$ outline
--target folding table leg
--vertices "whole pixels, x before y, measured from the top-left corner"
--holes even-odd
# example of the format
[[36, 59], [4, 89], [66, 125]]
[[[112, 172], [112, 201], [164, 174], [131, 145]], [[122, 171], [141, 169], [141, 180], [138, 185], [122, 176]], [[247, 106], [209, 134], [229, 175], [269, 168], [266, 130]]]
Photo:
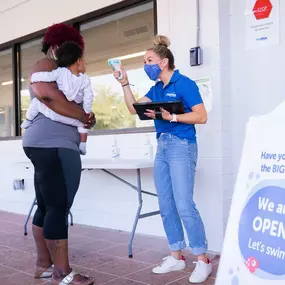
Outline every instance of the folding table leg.
[[132, 230], [130, 239], [128, 244], [128, 248], [129, 258], [133, 258], [132, 245], [135, 233], [137, 227], [138, 221], [140, 218], [141, 211], [143, 202], [142, 197], [141, 177], [141, 173], [140, 169], [137, 169], [137, 188], [138, 200], [139, 204], [138, 206], [136, 215]]
[[73, 213], [72, 215], [71, 211], [69, 211], [70, 219], [70, 225], [73, 226]]
[[27, 235], [27, 225], [29, 220], [34, 207], [37, 203], [36, 200], [36, 198], [35, 198], [30, 209], [24, 225], [24, 235]]
[[142, 194], [144, 194], [152, 196], [157, 197], [157, 194], [156, 194], [142, 190], [141, 179], [141, 171], [140, 169], [136, 169], [137, 173], [137, 186], [134, 185], [127, 181], [122, 178], [121, 178], [109, 171], [105, 169], [100, 169], [104, 172], [115, 178], [123, 183], [127, 185], [136, 191], [137, 191], [139, 205], [138, 206], [136, 214], [135, 219], [128, 244], [128, 250], [129, 258], [133, 258], [132, 246], [137, 226], [139, 219], [141, 219], [157, 215], [161, 212], [158, 211], [150, 212], [149, 213], [141, 214], [142, 206], [143, 205]]

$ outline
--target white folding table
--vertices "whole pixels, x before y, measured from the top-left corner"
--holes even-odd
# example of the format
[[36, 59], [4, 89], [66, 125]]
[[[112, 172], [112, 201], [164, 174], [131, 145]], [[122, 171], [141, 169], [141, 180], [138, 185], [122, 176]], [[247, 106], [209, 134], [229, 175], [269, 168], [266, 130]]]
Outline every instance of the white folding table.
[[[141, 169], [153, 168], [153, 161], [133, 159], [119, 159], [115, 160], [93, 159], [82, 159], [82, 170], [100, 170], [106, 173], [112, 177], [127, 185], [134, 190], [137, 191], [138, 206], [128, 245], [128, 250], [129, 258], [133, 258], [132, 245], [135, 234], [136, 229], [139, 219], [141, 219], [157, 215], [161, 212], [155, 211], [141, 214], [143, 203], [142, 195], [144, 194], [152, 196], [157, 197], [157, 194], [143, 190], [141, 180]], [[137, 178], [137, 185], [133, 185], [133, 184], [118, 176], [111, 172], [113, 170], [135, 170]]]
[[[100, 170], [106, 173], [112, 177], [125, 184], [137, 192], [138, 206], [135, 216], [135, 218], [130, 237], [128, 245], [128, 250], [129, 258], [133, 258], [132, 245], [135, 234], [136, 228], [139, 220], [145, 218], [157, 215], [161, 212], [155, 211], [141, 214], [143, 204], [143, 200], [142, 198], [143, 194], [156, 197], [158, 196], [155, 193], [149, 192], [142, 189], [141, 176], [141, 170], [144, 169], [153, 168], [153, 161], [133, 159], [119, 159], [115, 160], [97, 159], [86, 159], [82, 158], [82, 171], [89, 170]], [[137, 178], [137, 185], [134, 185], [126, 180], [111, 172], [113, 170], [135, 170]], [[25, 225], [25, 232], [26, 234], [27, 222], [28, 221], [34, 206], [36, 205], [36, 200], [35, 200], [29, 212]], [[32, 165], [25, 162], [27, 169]]]

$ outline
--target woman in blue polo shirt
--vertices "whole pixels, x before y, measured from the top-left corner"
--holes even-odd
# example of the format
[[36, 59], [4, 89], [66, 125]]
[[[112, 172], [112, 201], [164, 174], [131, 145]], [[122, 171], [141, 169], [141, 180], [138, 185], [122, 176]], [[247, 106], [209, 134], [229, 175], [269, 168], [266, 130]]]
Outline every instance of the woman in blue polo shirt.
[[[154, 179], [159, 201], [159, 205], [164, 227], [168, 240], [171, 252], [170, 256], [166, 257], [161, 264], [153, 269], [153, 273], [161, 274], [185, 269], [185, 260], [181, 252], [186, 246], [183, 230], [182, 222], [188, 236], [192, 253], [198, 257], [195, 269], [189, 279], [190, 283], [202, 283], [208, 278], [212, 271], [211, 261], [206, 257], [207, 243], [203, 222], [193, 200], [193, 195], [195, 175], [195, 170], [197, 159], [197, 150], [195, 124], [205, 124], [207, 120], [207, 115], [196, 83], [187, 77], [175, 70], [174, 57], [169, 48], [170, 43], [169, 39], [163, 36], [156, 36], [154, 40], [154, 46], [146, 51], [144, 58], [144, 69], [150, 79], [157, 82], [139, 102], [154, 102], [159, 101], [182, 100], [186, 114], [171, 114], [162, 108], [162, 118], [156, 118], [154, 112], [150, 110], [146, 115], [154, 119], [157, 133], [158, 145], [154, 168]], [[122, 67], [122, 79], [118, 80], [121, 72], [115, 71], [114, 76], [122, 85], [126, 104], [131, 114], [137, 114], [132, 104], [137, 102], [129, 86], [128, 76]]]

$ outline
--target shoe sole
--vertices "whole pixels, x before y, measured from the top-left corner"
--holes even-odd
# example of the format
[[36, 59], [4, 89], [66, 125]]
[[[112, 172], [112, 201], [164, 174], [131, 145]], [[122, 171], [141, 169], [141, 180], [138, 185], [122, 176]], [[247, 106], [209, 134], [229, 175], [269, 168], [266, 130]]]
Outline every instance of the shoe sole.
[[213, 273], [211, 272], [205, 280], [200, 282], [196, 282], [190, 281], [190, 278], [189, 281], [192, 285], [193, 284], [200, 284], [205, 282], [209, 279], [211, 274]]
[[182, 271], [187, 267], [185, 266], [184, 268], [178, 269], [174, 269], [163, 272], [156, 272], [152, 271], [152, 273], [157, 274], [167, 274], [173, 272]]

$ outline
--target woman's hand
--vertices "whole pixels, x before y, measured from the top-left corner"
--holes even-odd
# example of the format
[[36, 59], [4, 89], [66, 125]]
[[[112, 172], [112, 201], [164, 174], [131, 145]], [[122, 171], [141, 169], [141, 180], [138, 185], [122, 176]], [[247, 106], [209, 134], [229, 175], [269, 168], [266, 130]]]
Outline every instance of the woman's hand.
[[[121, 71], [117, 70], [114, 70], [113, 75], [114, 73], [114, 77], [118, 80], [118, 83], [119, 81], [121, 85], [124, 85], [128, 83], [128, 78], [127, 74], [125, 70], [121, 65], [120, 67]], [[120, 80], [119, 78], [121, 75], [122, 72], [122, 77]]]
[[[172, 115], [166, 110], [162, 108], [160, 108], [161, 113], [161, 118], [162, 120], [171, 121], [172, 119]], [[146, 111], [145, 115], [153, 119], [160, 119], [158, 118], [160, 115], [156, 116], [156, 112], [153, 110], [147, 109], [147, 113]]]
[[96, 122], [96, 118], [94, 113], [92, 112], [88, 114], [86, 114], [86, 117], [85, 115], [83, 119], [82, 117], [82, 123], [86, 124], [85, 125], [85, 128], [90, 129], [95, 126]]

